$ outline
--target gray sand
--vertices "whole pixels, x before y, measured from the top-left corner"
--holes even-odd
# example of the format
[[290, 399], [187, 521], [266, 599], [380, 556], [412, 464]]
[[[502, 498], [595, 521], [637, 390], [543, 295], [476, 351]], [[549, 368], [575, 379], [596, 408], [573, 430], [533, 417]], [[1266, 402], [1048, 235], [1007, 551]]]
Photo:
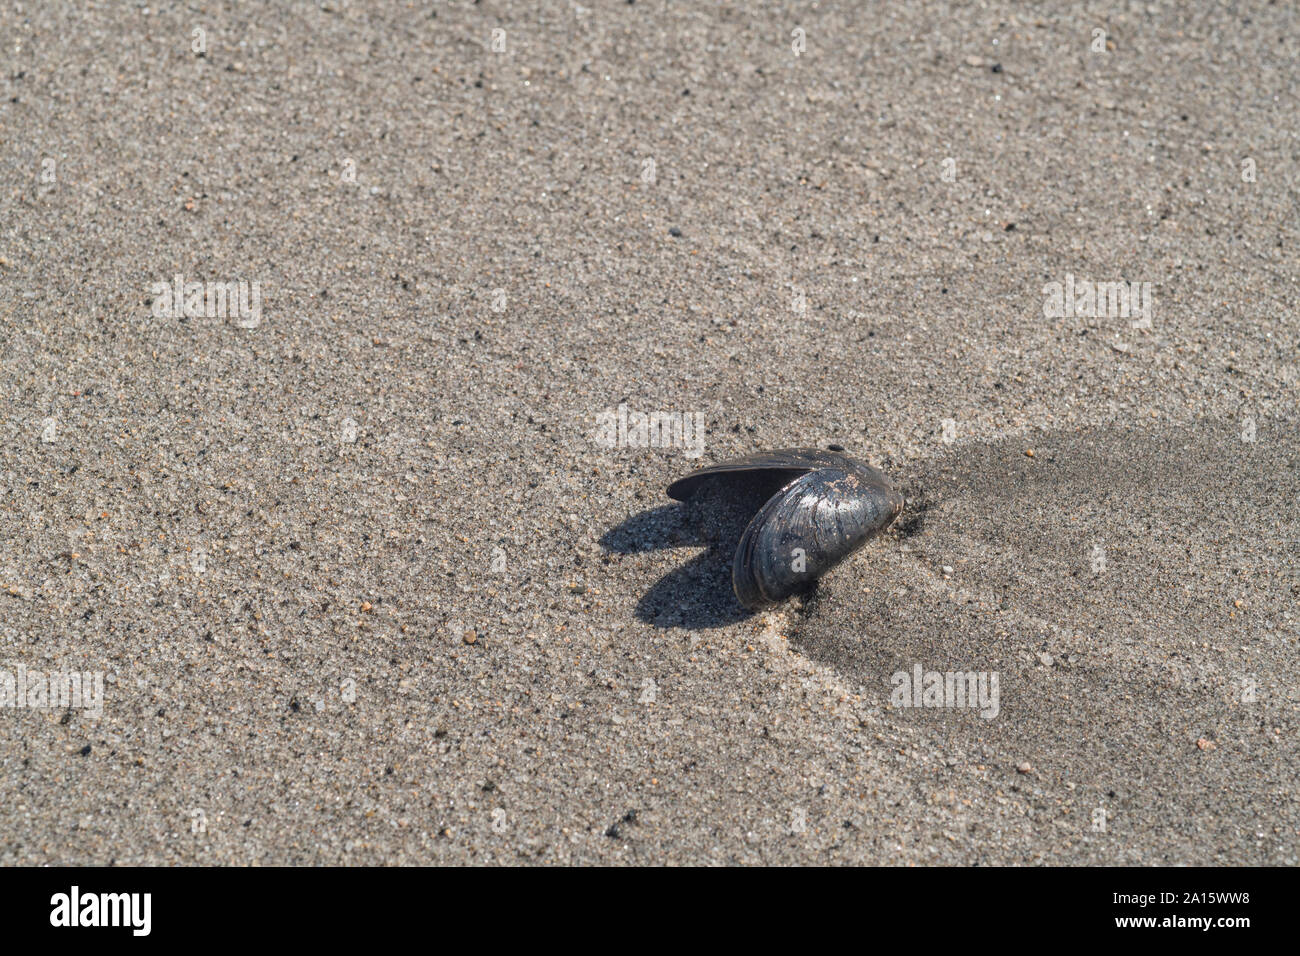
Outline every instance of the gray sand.
[[[0, 671], [102, 673], [103, 715], [68, 706], [0, 708], [0, 863], [930, 863], [1289, 864], [1300, 862], [1296, 669], [1300, 624], [1300, 439], [1297, 435], [1298, 21], [1292, 4], [1040, 5], [666, 5], [658, 2], [365, 4], [331, 0], [280, 17], [245, 4], [7, 4], [0, 8]], [[909, 497], [904, 516], [805, 599], [750, 616], [730, 596], [727, 547], [663, 491], [690, 468], [760, 449], [832, 443], [884, 469]], [[892, 675], [915, 669], [998, 674], [998, 714], [891, 703]], [[598, 443], [597, 415], [617, 407], [703, 416], [704, 454]], [[1045, 316], [1045, 285], [1067, 278], [1151, 283], [1151, 327], [1120, 314]], [[155, 286], [187, 281], [260, 283], [261, 316], [161, 314]]]

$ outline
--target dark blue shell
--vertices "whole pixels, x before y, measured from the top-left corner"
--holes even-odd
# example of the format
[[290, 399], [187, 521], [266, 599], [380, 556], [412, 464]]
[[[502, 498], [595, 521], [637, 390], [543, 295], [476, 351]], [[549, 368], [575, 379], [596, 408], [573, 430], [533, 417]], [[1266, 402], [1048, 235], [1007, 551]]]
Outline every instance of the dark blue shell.
[[741, 538], [733, 565], [733, 588], [742, 605], [753, 610], [772, 605], [809, 588], [812, 583], [890, 525], [903, 508], [904, 500], [879, 471], [840, 453], [813, 449], [793, 449], [759, 453], [701, 469], [669, 485], [668, 496], [684, 501], [692, 496], [704, 481], [758, 475], [780, 481], [780, 487], [750, 521]]

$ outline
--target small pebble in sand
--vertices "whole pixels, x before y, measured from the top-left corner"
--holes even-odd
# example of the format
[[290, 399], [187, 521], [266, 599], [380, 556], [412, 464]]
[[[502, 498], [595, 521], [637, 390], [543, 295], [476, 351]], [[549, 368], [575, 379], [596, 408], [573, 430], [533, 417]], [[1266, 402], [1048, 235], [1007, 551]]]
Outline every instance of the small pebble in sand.
[[1211, 740], [1204, 738], [1199, 738], [1197, 741], [1197, 747], [1203, 751], [1207, 751], [1216, 749], [1216, 744]]
[[1033, 449], [1028, 449], [1024, 452], [1026, 456], [1031, 458], [1035, 457], [1035, 453]]
[[476, 643], [477, 637], [476, 633], [473, 631], [466, 631], [463, 636], [464, 643], [468, 645], [472, 645]]
[[1016, 769], [1020, 774], [1030, 774], [1033, 770], [1032, 765], [1027, 761], [1026, 761], [1019, 764]]

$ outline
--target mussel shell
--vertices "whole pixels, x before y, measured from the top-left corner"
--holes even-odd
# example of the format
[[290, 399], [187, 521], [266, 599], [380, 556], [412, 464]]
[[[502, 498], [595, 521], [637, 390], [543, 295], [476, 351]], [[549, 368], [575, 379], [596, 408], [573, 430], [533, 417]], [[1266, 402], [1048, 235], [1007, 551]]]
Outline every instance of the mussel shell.
[[809, 588], [820, 577], [890, 525], [903, 508], [903, 499], [879, 471], [840, 453], [811, 449], [791, 449], [756, 454], [699, 470], [671, 484], [667, 494], [678, 500], [688, 500], [705, 480], [754, 477], [770, 478], [777, 489], [750, 521], [741, 538], [732, 567], [733, 588], [741, 604], [753, 610], [772, 605]]
[[888, 485], [882, 474], [869, 466], [854, 460], [841, 453], [808, 448], [799, 448], [760, 452], [699, 469], [671, 484], [667, 490], [668, 497], [684, 502], [691, 497], [702, 482], [709, 479], [743, 474], [759, 474], [776, 476], [786, 473], [789, 480], [823, 467], [851, 468], [871, 473], [881, 484]]

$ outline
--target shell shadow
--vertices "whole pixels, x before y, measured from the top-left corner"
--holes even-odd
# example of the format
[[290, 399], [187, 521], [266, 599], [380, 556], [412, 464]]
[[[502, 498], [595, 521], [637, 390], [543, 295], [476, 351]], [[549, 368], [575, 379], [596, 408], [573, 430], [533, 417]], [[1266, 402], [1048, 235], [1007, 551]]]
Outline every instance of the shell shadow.
[[704, 551], [662, 577], [639, 599], [635, 609], [637, 619], [658, 628], [708, 629], [734, 623], [751, 615], [735, 599], [731, 584], [731, 565], [735, 541], [729, 550], [723, 542], [711, 544], [701, 528], [692, 521], [692, 508], [675, 504], [652, 508], [632, 515], [606, 532], [598, 543], [608, 552], [621, 554], [641, 554], [659, 550], [687, 547], [705, 547]]
[[673, 504], [648, 509], [630, 516], [620, 523], [606, 531], [599, 540], [600, 546], [607, 552], [623, 554], [635, 554], [686, 546], [706, 544], [704, 539], [690, 527], [686, 520], [685, 509], [681, 505]]
[[609, 553], [634, 554], [679, 547], [704, 547], [704, 551], [658, 580], [638, 601], [635, 611], [638, 620], [660, 628], [708, 629], [733, 624], [753, 615], [738, 602], [732, 586], [731, 573], [736, 548], [748, 522], [773, 491], [771, 479], [753, 482], [736, 481], [712, 484], [700, 490], [685, 504], [655, 507], [630, 516], [602, 536], [598, 544]]
[[743, 608], [735, 597], [731, 585], [731, 555], [715, 549], [709, 549], [693, 557], [689, 562], [665, 575], [648, 590], [637, 603], [635, 613], [639, 620], [659, 628], [681, 627], [690, 630], [714, 628], [736, 623], [750, 617], [752, 613]]

